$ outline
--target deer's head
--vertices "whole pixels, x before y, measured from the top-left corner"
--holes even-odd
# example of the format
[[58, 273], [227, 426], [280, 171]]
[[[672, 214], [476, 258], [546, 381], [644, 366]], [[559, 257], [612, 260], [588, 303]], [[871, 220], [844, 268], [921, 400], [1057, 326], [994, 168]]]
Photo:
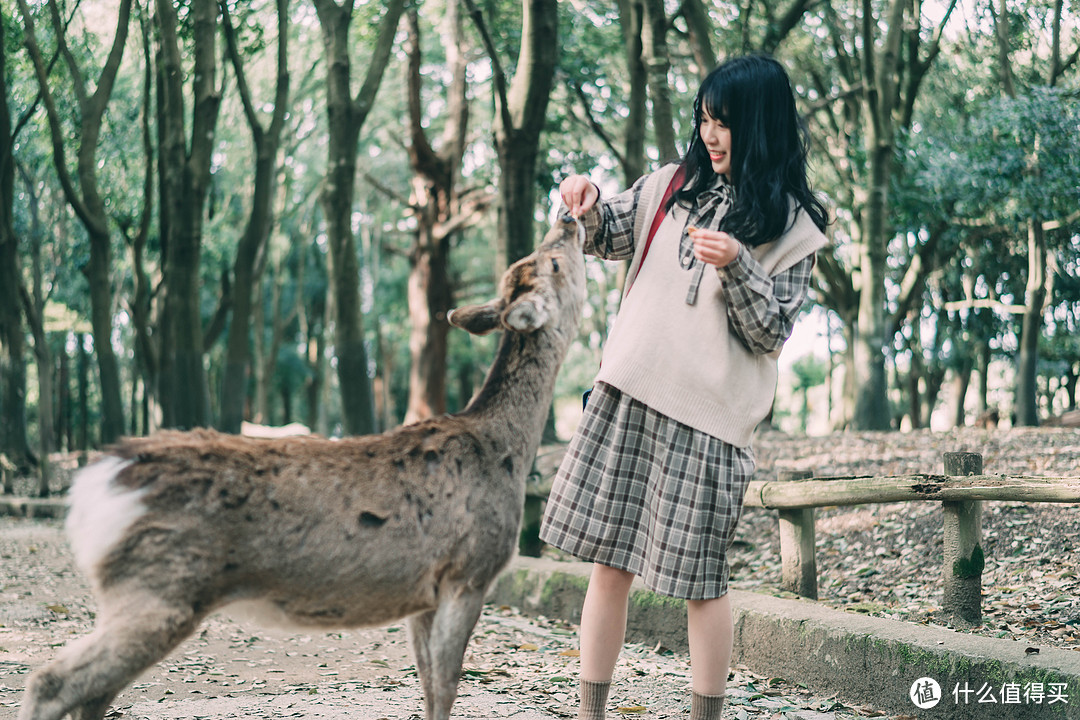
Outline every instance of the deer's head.
[[583, 226], [570, 215], [562, 215], [548, 232], [540, 246], [531, 254], [510, 266], [500, 280], [497, 297], [489, 302], [455, 309], [448, 316], [449, 323], [479, 336], [500, 329], [527, 334], [553, 323], [569, 321], [576, 327], [584, 290]]

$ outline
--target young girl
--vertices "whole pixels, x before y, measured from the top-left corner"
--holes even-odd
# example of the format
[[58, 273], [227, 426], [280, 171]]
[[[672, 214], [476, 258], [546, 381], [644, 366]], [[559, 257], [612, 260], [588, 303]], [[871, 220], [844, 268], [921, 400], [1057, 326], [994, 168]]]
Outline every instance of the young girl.
[[606, 200], [584, 175], [569, 176], [559, 185], [563, 203], [588, 229], [587, 252], [609, 259], [631, 259], [621, 308], [606, 344], [595, 386], [551, 491], [540, 537], [546, 542], [594, 563], [581, 617], [581, 720], [602, 720], [614, 667], [624, 640], [629, 589], [635, 575], [656, 593], [686, 599], [692, 682], [691, 720], [720, 719], [731, 653], [733, 629], [726, 553], [742, 509], [742, 496], [755, 468], [750, 442], [754, 427], [769, 414], [775, 391], [777, 359], [807, 293], [815, 252], [825, 245], [826, 209], [810, 190], [806, 176], [806, 147], [788, 76], [781, 65], [769, 57], [734, 58], [714, 70], [700, 86], [693, 107], [694, 130], [684, 160], [639, 179], [630, 190]]

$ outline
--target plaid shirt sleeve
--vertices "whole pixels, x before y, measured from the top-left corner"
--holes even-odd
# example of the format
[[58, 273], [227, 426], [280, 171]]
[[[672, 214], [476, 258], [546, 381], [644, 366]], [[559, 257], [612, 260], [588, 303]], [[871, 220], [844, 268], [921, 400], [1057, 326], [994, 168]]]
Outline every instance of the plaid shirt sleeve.
[[595, 205], [582, 216], [586, 231], [585, 252], [607, 260], [627, 260], [633, 257], [635, 245], [634, 231], [634, 219], [646, 176], [642, 176], [632, 187], [617, 195], [607, 199], [600, 197]]
[[733, 262], [717, 271], [724, 285], [728, 303], [728, 318], [732, 330], [753, 353], [764, 354], [779, 350], [790, 335], [796, 318], [808, 292], [815, 256], [811, 254], [777, 276], [770, 277], [754, 259], [746, 248], [742, 247]]

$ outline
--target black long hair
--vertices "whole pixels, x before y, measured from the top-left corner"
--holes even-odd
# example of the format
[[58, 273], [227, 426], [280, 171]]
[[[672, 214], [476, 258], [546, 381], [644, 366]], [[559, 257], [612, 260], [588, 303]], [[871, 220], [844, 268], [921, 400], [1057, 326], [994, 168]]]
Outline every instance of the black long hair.
[[807, 178], [807, 131], [797, 111], [788, 75], [780, 63], [766, 55], [751, 55], [730, 59], [711, 71], [699, 88], [693, 107], [693, 129], [688, 150], [682, 162], [685, 169], [685, 179], [682, 187], [674, 193], [672, 201], [690, 207], [700, 193], [713, 185], [716, 175], [699, 132], [704, 113], [724, 123], [731, 131], [730, 180], [734, 190], [734, 203], [722, 222], [722, 229], [751, 247], [775, 240], [788, 228], [789, 197], [806, 211], [817, 226], [823, 231], [827, 223], [827, 210], [810, 188]]

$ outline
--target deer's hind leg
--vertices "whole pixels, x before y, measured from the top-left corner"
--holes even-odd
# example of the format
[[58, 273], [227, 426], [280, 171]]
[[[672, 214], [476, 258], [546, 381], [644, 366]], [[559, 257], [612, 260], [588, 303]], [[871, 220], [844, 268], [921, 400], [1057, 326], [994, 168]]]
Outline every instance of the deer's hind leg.
[[94, 631], [64, 648], [54, 661], [32, 674], [28, 680], [18, 720], [59, 720], [70, 712], [77, 720], [101, 720], [113, 698], [142, 671], [165, 656], [192, 632], [201, 618], [191, 608], [167, 604], [156, 597], [145, 594], [127, 596], [121, 607], [104, 607]]
[[456, 695], [465, 651], [470, 637], [482, 610], [484, 593], [476, 590], [455, 590], [451, 597], [441, 598], [437, 609], [413, 616], [409, 621], [409, 633], [424, 696], [426, 720], [448, 720]]

